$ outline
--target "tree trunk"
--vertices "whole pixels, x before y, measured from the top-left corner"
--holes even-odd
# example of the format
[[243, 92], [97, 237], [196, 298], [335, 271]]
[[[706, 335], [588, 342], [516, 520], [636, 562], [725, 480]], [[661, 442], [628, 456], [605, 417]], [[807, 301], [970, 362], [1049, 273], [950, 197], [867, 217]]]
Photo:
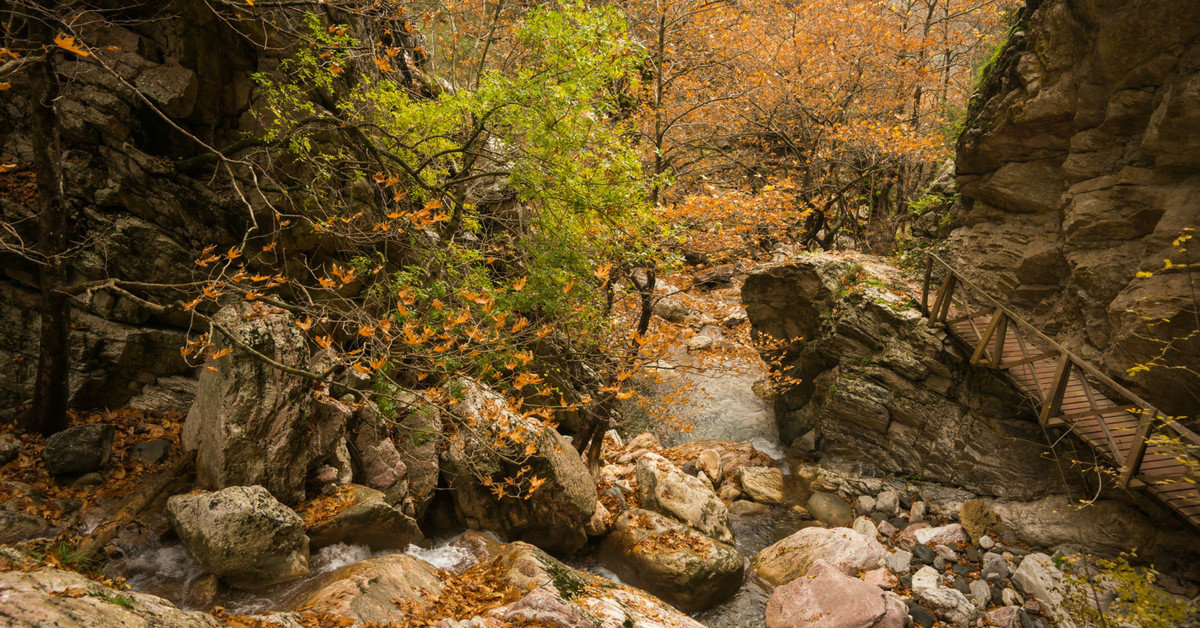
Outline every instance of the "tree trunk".
[[[40, 276], [41, 291], [40, 300], [41, 322], [39, 360], [33, 395], [33, 408], [26, 421], [26, 429], [49, 435], [65, 428], [68, 393], [69, 359], [69, 309], [68, 296], [60, 290], [65, 282], [65, 267], [63, 257], [67, 242], [67, 212], [61, 163], [61, 145], [54, 103], [59, 98], [59, 86], [51, 52], [47, 52], [46, 58], [34, 64], [31, 70], [31, 109], [33, 160], [40, 212], [38, 246], [42, 261]], [[54, 45], [48, 45], [46, 50], [53, 51]], [[48, 31], [44, 39], [49, 44]]]

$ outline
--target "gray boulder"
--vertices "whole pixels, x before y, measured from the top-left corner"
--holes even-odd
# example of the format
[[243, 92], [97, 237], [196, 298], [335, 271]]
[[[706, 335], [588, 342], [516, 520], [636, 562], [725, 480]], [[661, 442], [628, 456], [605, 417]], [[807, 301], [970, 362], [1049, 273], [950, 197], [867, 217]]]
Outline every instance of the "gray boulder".
[[422, 540], [422, 535], [415, 520], [385, 500], [385, 493], [362, 486], [351, 484], [342, 488], [339, 497], [343, 506], [332, 514], [310, 525], [307, 532], [313, 550], [337, 543], [343, 543], [355, 545], [366, 545], [373, 549], [406, 548], [409, 544]]
[[[522, 539], [551, 551], [572, 552], [583, 546], [587, 539], [585, 530], [596, 508], [597, 496], [595, 484], [583, 461], [570, 444], [552, 428], [514, 414], [501, 396], [480, 383], [459, 379], [454, 387], [461, 396], [457, 409], [462, 428], [448, 438], [447, 447], [441, 452], [441, 467], [458, 512], [469, 528], [495, 531], [511, 539]], [[536, 477], [541, 483], [529, 497], [507, 496], [499, 499], [483, 481], [517, 476], [527, 466], [523, 477]], [[502, 447], [495, 446], [502, 431], [517, 438], [506, 439]], [[524, 454], [531, 446], [532, 454]]]
[[[327, 398], [318, 404], [309, 380], [283, 372], [238, 349], [222, 334], [213, 332], [214, 349], [219, 352], [229, 347], [233, 352], [209, 364], [214, 370], [203, 370], [195, 402], [188, 415], [182, 435], [183, 448], [198, 450], [196, 463], [198, 483], [212, 489], [243, 485], [261, 485], [286, 504], [304, 499], [304, 481], [309, 471], [330, 455], [344, 432], [350, 410], [338, 402]], [[285, 311], [257, 308], [250, 302], [223, 307], [213, 320], [236, 336], [240, 341], [277, 362], [292, 367], [307, 368], [311, 359], [306, 339]]]
[[94, 423], [75, 426], [57, 433], [47, 439], [43, 455], [48, 470], [54, 475], [79, 475], [99, 470], [110, 458], [115, 429], [111, 424]]
[[15, 434], [10, 433], [0, 434], [0, 466], [13, 460], [19, 455], [21, 443], [19, 439]]
[[639, 500], [643, 508], [676, 518], [694, 529], [723, 543], [732, 544], [734, 540], [728, 509], [707, 480], [684, 473], [666, 459], [656, 454], [646, 454], [638, 459], [636, 467]]
[[752, 567], [758, 576], [772, 585], [780, 585], [805, 575], [817, 561], [823, 561], [849, 575], [878, 568], [888, 557], [887, 549], [874, 538], [868, 538], [848, 528], [832, 528], [807, 527], [762, 550], [752, 561]]
[[190, 552], [205, 569], [237, 588], [255, 589], [308, 574], [309, 541], [305, 533], [303, 520], [294, 512], [279, 502], [262, 486], [237, 486], [215, 492], [179, 494], [168, 499], [166, 508], [168, 521]]
[[744, 565], [743, 556], [734, 547], [716, 541], [674, 520], [647, 510], [633, 509], [625, 512], [617, 520], [602, 546], [601, 558], [623, 581], [648, 591], [686, 612], [693, 612], [719, 603], [734, 593], [742, 584]]

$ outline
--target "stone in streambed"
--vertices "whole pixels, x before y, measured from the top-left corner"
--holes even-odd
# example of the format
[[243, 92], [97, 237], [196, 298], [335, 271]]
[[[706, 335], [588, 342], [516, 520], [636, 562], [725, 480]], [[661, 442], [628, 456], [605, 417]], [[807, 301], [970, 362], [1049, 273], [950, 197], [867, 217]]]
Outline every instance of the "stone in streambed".
[[804, 575], [816, 561], [822, 560], [850, 575], [879, 567], [887, 556], [887, 551], [876, 539], [866, 537], [848, 528], [829, 528], [809, 527], [801, 530], [761, 551], [752, 561], [752, 567], [760, 578], [773, 585], [783, 584]]
[[686, 612], [692, 612], [706, 608], [725, 599], [739, 588], [743, 579], [744, 559], [736, 549], [700, 533], [677, 521], [647, 510], [633, 509], [622, 514], [613, 525], [613, 529], [601, 546], [602, 561], [626, 582], [650, 592]]
[[373, 549], [406, 548], [409, 544], [423, 540], [415, 520], [387, 502], [383, 492], [363, 486], [351, 484], [344, 487], [339, 495], [340, 509], [325, 519], [309, 528], [307, 532], [313, 550], [337, 543], [352, 545], [366, 545]]
[[638, 483], [638, 497], [643, 508], [676, 518], [698, 531], [722, 543], [732, 544], [734, 540], [728, 509], [711, 487], [707, 480], [685, 474], [664, 458], [656, 454], [646, 454], [637, 461], [636, 471]]
[[818, 520], [824, 522], [831, 526], [842, 527], [852, 525], [853, 515], [850, 505], [835, 494], [824, 492], [814, 492], [806, 502], [806, 509]]
[[772, 467], [753, 467], [747, 466], [739, 469], [738, 477], [744, 493], [752, 500], [760, 503], [771, 504], [781, 504], [783, 500], [783, 475], [780, 469]]
[[876, 586], [848, 576], [837, 568], [819, 559], [805, 575], [775, 589], [766, 606], [765, 623], [768, 628], [786, 628], [851, 626], [869, 628], [903, 628], [906, 623], [907, 610], [902, 603]]
[[211, 493], [191, 493], [172, 496], [167, 502], [167, 518], [183, 543], [202, 566], [234, 587], [252, 589], [303, 576], [308, 574], [309, 539], [305, 534], [303, 521], [297, 514], [280, 503], [262, 486], [238, 486]]
[[102, 422], [75, 426], [54, 434], [47, 439], [43, 454], [47, 469], [52, 474], [57, 476], [70, 475], [79, 475], [97, 471], [109, 461], [115, 432], [114, 426]]

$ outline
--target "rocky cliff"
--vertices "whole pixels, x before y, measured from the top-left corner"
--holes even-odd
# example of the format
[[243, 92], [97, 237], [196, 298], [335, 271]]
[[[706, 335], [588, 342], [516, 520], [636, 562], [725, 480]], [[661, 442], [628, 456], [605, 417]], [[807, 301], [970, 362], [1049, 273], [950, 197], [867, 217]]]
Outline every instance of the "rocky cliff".
[[972, 367], [944, 331], [928, 327], [894, 269], [870, 256], [803, 254], [790, 261], [756, 270], [747, 279], [741, 293], [756, 339], [777, 378], [776, 418], [785, 444], [799, 438], [801, 446], [819, 453], [823, 464], [843, 462], [865, 475], [902, 474], [966, 488], [977, 493], [1017, 499], [1027, 499], [1063, 490], [1059, 474], [1044, 453], [1044, 439], [1026, 403], [988, 369]]
[[[223, 250], [241, 241], [248, 228], [269, 219], [275, 210], [237, 162], [220, 162], [214, 149], [231, 159], [246, 159], [245, 149], [259, 146], [261, 112], [255, 73], [272, 76], [297, 40], [293, 34], [308, 14], [350, 25], [354, 36], [367, 29], [413, 34], [401, 18], [351, 13], [344, 4], [301, 1], [267, 7], [193, 0], [170, 0], [148, 4], [92, 2], [93, 10], [71, 15], [81, 45], [92, 51], [85, 57], [58, 50], [55, 66], [63, 94], [56, 105], [62, 135], [64, 176], [69, 218], [68, 284], [76, 286], [111, 278], [153, 284], [179, 284], [206, 279], [194, 261], [207, 245]], [[179, 352], [190, 318], [158, 316], [115, 292], [99, 290], [78, 293], [72, 312], [70, 400], [73, 407], [117, 407], [144, 393], [142, 403], [185, 410], [195, 385], [176, 376], [194, 374]], [[0, 161], [9, 167], [0, 168], [0, 222], [6, 226], [0, 243], [0, 347], [0, 410], [7, 412], [29, 400], [38, 356], [38, 254], [22, 248], [37, 241], [28, 77], [19, 73], [6, 77], [12, 88], [0, 91]], [[191, 300], [189, 290], [161, 291], [153, 295], [162, 302]], [[398, 49], [411, 50], [416, 34], [393, 36]], [[323, 106], [332, 101], [329, 93], [313, 93]], [[348, 67], [345, 81], [359, 76], [355, 67]]]
[[[1200, 407], [1200, 335], [1195, 334], [1200, 250], [1192, 240], [1190, 256], [1172, 243], [1200, 221], [1200, 4], [1191, 0], [1029, 0], [1009, 39], [990, 69], [972, 107], [957, 152], [957, 177], [962, 199], [956, 219], [961, 225], [947, 240], [956, 265], [1071, 348], [1126, 381], [1167, 412], [1194, 415]], [[1157, 358], [1192, 369], [1156, 369], [1131, 378], [1127, 368]], [[1191, 261], [1191, 271], [1178, 265]]]

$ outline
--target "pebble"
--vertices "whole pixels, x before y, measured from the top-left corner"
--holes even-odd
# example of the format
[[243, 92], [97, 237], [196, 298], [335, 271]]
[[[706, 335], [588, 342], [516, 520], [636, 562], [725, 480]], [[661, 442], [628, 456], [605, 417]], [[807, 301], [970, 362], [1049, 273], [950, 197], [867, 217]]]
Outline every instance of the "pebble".
[[933, 567], [939, 571], [946, 571], [947, 563], [945, 559], [939, 556], [934, 559], [933, 563]]
[[885, 559], [885, 566], [892, 571], [896, 573], [907, 573], [911, 568], [911, 561], [913, 557], [912, 553], [904, 550], [897, 550]]
[[1029, 599], [1024, 602], [1023, 609], [1031, 614], [1038, 614], [1041, 610], [1041, 605], [1037, 600], [1033, 599]]
[[958, 554], [953, 549], [946, 545], [942, 544], [939, 544], [934, 547], [935, 552], [938, 556], [943, 558], [948, 562], [954, 562], [958, 560]]
[[983, 556], [982, 565], [981, 576], [986, 579], [1000, 579], [1008, 577], [1011, 571], [1007, 562], [1003, 556], [992, 552], [989, 552]]
[[1032, 618], [1028, 613], [1023, 610], [1020, 610], [1018, 615], [1022, 628], [1036, 628], [1036, 625]]
[[899, 578], [900, 585], [906, 587], [911, 587], [913, 578], [912, 574], [902, 574]]
[[1004, 587], [997, 583], [992, 585], [991, 590], [991, 601], [994, 606], [1006, 606], [1003, 595]]
[[921, 501], [916, 501], [911, 505], [909, 520], [915, 522], [923, 520], [926, 517], [927, 509], [925, 502]]
[[954, 578], [954, 588], [964, 594], [969, 596], [972, 592], [971, 588], [969, 584], [965, 578], [960, 576]]
[[908, 527], [910, 523], [906, 520], [897, 517], [888, 519], [886, 521], [898, 530], [903, 530]]
[[979, 539], [979, 546], [985, 550], [989, 550], [996, 546], [996, 541], [986, 534]]
[[865, 514], [872, 513], [875, 509], [876, 503], [874, 497], [867, 495], [860, 495], [855, 502], [855, 511], [860, 514]]
[[975, 563], [981, 563], [983, 560], [983, 555], [979, 549], [972, 547], [967, 549], [965, 553], [968, 561]]
[[932, 567], [924, 566], [911, 577], [911, 587], [914, 593], [938, 588], [940, 581], [940, 576]]
[[922, 626], [925, 628], [931, 628], [935, 622], [935, 617], [931, 611], [919, 605], [910, 606], [910, 615], [914, 625]]
[[967, 576], [971, 572], [971, 568], [967, 565], [957, 563], [951, 566], [951, 570], [956, 574], [963, 576]]
[[976, 580], [969, 583], [969, 588], [970, 592], [968, 596], [980, 611], [986, 610], [991, 597], [991, 590], [985, 581]]
[[894, 491], [888, 490], [880, 493], [876, 499], [876, 509], [890, 516], [895, 516], [899, 511], [899, 495]]
[[1003, 589], [1001, 596], [1003, 605], [1009, 605], [1018, 606], [1023, 604], [1023, 598], [1015, 589], [1007, 587]]
[[933, 564], [937, 556], [934, 550], [927, 545], [923, 544], [915, 544], [912, 551], [914, 556], [923, 563], [928, 564]]
[[878, 533], [885, 537], [890, 538], [896, 534], [899, 530], [887, 520], [879, 522], [877, 527]]

